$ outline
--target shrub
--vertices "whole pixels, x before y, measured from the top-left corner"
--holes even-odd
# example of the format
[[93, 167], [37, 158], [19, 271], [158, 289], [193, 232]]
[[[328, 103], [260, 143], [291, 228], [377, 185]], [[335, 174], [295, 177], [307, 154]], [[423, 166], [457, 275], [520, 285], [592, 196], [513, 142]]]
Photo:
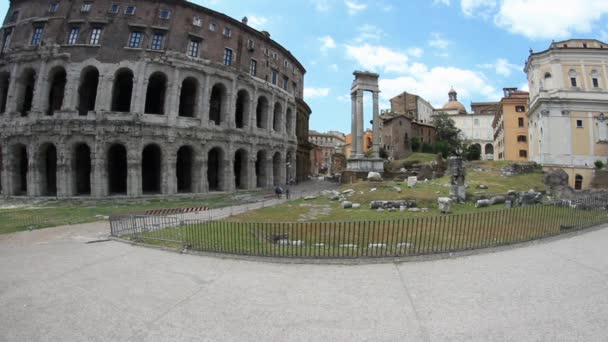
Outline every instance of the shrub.
[[596, 160], [594, 164], [595, 166], [598, 170], [602, 169], [605, 165], [605, 163], [601, 160]]
[[421, 142], [419, 138], [417, 137], [412, 137], [411, 140], [411, 147], [413, 152], [419, 152], [419, 150], [421, 146]]
[[422, 152], [425, 153], [434, 153], [434, 148], [431, 144], [427, 143], [423, 143], [422, 146]]

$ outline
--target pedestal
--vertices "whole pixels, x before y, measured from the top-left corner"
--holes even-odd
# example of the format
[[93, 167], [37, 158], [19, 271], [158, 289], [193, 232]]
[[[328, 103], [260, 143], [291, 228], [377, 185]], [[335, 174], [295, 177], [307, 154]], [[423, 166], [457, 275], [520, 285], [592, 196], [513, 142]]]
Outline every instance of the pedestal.
[[360, 172], [373, 172], [384, 173], [384, 160], [380, 158], [352, 158], [347, 160], [347, 171]]

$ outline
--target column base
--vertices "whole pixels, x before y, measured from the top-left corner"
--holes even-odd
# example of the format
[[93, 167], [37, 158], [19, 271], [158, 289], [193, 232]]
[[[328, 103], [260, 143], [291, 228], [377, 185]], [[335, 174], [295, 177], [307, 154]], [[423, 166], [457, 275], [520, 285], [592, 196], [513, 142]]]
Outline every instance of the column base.
[[347, 160], [347, 171], [360, 172], [373, 172], [384, 173], [384, 160], [380, 158], [359, 158], [355, 157]]

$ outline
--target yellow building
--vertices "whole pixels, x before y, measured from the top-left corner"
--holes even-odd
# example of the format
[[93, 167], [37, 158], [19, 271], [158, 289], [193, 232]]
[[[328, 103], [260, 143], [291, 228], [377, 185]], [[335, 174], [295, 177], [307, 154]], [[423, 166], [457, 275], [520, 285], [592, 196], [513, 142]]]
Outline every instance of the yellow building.
[[506, 160], [517, 161], [528, 160], [528, 105], [529, 93], [524, 91], [520, 91], [515, 88], [503, 88], [504, 96], [499, 103], [499, 110], [496, 114], [493, 121], [492, 126], [494, 130], [494, 160]]
[[545, 169], [563, 168], [569, 175], [570, 185], [576, 189], [587, 189], [595, 174], [594, 163], [598, 159], [606, 162], [608, 155], [608, 44], [594, 39], [574, 39], [560, 42], [553, 42], [547, 50], [536, 53], [531, 53], [525, 66], [530, 90], [529, 127], [529, 159], [541, 163]]
[[[343, 153], [347, 159], [351, 157], [352, 147], [352, 136], [353, 135], [349, 134], [345, 136], [345, 143], [343, 147]], [[366, 130], [364, 134], [364, 141], [363, 152], [366, 153], [370, 150], [373, 144], [372, 139], [372, 131], [370, 130]]]

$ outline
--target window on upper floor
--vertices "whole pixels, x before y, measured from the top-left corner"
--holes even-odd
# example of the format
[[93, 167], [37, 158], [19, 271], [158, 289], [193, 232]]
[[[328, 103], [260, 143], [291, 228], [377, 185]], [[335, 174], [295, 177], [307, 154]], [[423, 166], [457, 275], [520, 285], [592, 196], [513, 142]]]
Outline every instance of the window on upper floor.
[[547, 79], [551, 78], [552, 77], [551, 73], [547, 72], [544, 74], [544, 78]]
[[193, 18], [192, 25], [194, 26], [201, 27], [202, 25], [202, 19], [200, 17], [194, 16]]
[[151, 46], [150, 46], [152, 50], [161, 50], [163, 49], [164, 37], [164, 33], [160, 32], [155, 32], [152, 37]]
[[278, 71], [274, 69], [272, 69], [272, 75], [271, 82], [273, 85], [277, 85], [278, 81]]
[[100, 43], [100, 39], [102, 31], [102, 28], [100, 27], [93, 27], [91, 31], [91, 33], [89, 43], [91, 45], [99, 45]]
[[213, 32], [215, 32], [217, 28], [217, 25], [213, 22], [212, 21], [209, 25], [209, 30]]
[[583, 120], [577, 119], [576, 122], [576, 127], [579, 128], [583, 128]]
[[288, 87], [289, 81], [287, 76], [283, 76], [283, 89], [287, 91], [288, 89]]
[[136, 6], [127, 6], [125, 10], [125, 15], [135, 15], [136, 11]]
[[255, 59], [251, 59], [250, 61], [249, 70], [250, 75], [255, 76], [257, 76], [257, 61]]
[[80, 10], [81, 12], [86, 13], [90, 12], [92, 8], [92, 3], [83, 3]]
[[188, 56], [192, 57], [197, 58], [199, 57], [200, 45], [200, 40], [196, 39], [190, 39], [190, 41], [188, 47]]
[[117, 4], [112, 3], [108, 11], [109, 13], [116, 14], [119, 12], [120, 8], [121, 7]]
[[570, 83], [572, 87], [577, 87], [577, 74], [575, 70], [571, 70], [569, 71]]
[[524, 118], [520, 117], [518, 119], [518, 127], [523, 128], [525, 126], [524, 122]]
[[233, 65], [232, 64], [233, 56], [233, 50], [228, 48], [225, 48], [224, 57], [224, 65], [229, 66]]
[[43, 27], [39, 26], [40, 27], [34, 27], [34, 30], [31, 41], [31, 45], [40, 45], [42, 40], [43, 31]]
[[223, 35], [227, 37], [231, 37], [232, 33], [232, 32], [231, 28], [227, 27], [224, 27], [223, 34]]
[[278, 59], [278, 54], [275, 52], [272, 53], [272, 58], [276, 60]]
[[76, 44], [77, 43], [80, 31], [80, 27], [72, 27], [70, 30], [68, 37], [67, 44], [72, 45]]
[[4, 53], [7, 52], [10, 46], [12, 35], [12, 29], [10, 28], [4, 30], [4, 34], [3, 38], [2, 45], [0, 52]]
[[254, 40], [250, 39], [248, 39], [247, 47], [249, 50], [253, 50], [255, 46]]
[[171, 10], [164, 8], [166, 9], [161, 9], [159, 12], [159, 18], [164, 19], [170, 19], [171, 12], [169, 11]]
[[57, 3], [53, 3], [49, 4], [48, 12], [51, 13], [56, 13], [58, 9], [59, 4]]
[[292, 93], [295, 97], [297, 94], [297, 84], [296, 82], [292, 82]]
[[268, 48], [264, 48], [264, 54], [265, 56], [269, 56], [269, 49]]
[[600, 74], [596, 71], [598, 70], [592, 70], [591, 74], [592, 84], [594, 88], [599, 88], [599, 82]]
[[128, 45], [129, 48], [139, 48], [141, 47], [142, 37], [142, 32], [140, 31], [132, 31], [129, 38]]
[[523, 135], [518, 135], [517, 137], [517, 141], [520, 142], [527, 142], [527, 136]]
[[517, 106], [515, 107], [516, 111], [517, 112], [525, 112], [525, 106]]

